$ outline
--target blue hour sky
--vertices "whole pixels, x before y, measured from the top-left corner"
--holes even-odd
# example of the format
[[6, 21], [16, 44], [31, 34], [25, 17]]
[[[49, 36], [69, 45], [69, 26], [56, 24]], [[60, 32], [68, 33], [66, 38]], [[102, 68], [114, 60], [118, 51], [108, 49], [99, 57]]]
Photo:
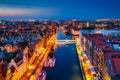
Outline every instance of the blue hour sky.
[[85, 20], [107, 18], [113, 19], [114, 18], [120, 18], [120, 0], [0, 0], [0, 19], [78, 19]]

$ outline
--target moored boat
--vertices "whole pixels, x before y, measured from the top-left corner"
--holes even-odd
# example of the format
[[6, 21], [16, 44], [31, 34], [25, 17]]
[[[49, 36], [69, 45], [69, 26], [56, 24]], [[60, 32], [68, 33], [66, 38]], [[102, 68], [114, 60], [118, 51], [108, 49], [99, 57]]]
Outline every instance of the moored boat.
[[44, 67], [46, 68], [49, 67], [49, 56], [44, 63]]
[[57, 60], [53, 57], [54, 58], [50, 58], [49, 61], [49, 65], [51, 68], [55, 66], [55, 61]]
[[39, 74], [38, 79], [39, 80], [45, 80], [47, 75], [48, 74], [44, 71], [43, 71]]
[[44, 64], [45, 69], [47, 67], [49, 67], [49, 62], [46, 60]]

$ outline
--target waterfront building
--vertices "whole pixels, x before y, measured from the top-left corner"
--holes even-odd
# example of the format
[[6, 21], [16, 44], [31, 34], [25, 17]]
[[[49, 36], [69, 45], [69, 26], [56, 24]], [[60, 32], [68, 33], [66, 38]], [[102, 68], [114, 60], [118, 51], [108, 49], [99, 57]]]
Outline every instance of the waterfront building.
[[115, 42], [120, 43], [120, 41], [118, 38], [117, 41], [115, 39], [105, 35], [103, 35], [99, 33], [94, 33], [96, 34], [83, 34], [81, 40], [82, 46], [88, 57], [91, 61], [91, 62], [95, 68], [97, 72], [97, 76], [98, 76], [100, 80], [109, 80], [113, 79], [118, 80], [120, 79], [120, 70], [119, 70], [120, 68], [118, 64], [119, 64], [120, 57], [120, 53], [118, 49], [116, 49], [112, 46], [110, 45], [114, 45]]

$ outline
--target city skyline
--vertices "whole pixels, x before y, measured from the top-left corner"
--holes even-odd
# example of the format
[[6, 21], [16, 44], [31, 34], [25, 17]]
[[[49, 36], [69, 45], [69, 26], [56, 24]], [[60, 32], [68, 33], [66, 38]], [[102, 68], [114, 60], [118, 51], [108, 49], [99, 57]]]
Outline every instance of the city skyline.
[[[114, 19], [110, 20], [106, 19], [96, 20], [15, 20], [11, 19], [13, 20], [0, 20], [0, 80], [120, 80], [120, 19]], [[22, 11], [25, 11], [25, 15], [29, 16], [26, 10], [31, 12], [31, 10], [23, 9], [19, 9], [14, 8], [14, 12], [17, 11], [18, 15], [15, 16], [22, 15]], [[11, 14], [12, 16], [12, 13], [8, 13]], [[8, 14], [3, 14], [6, 15]]]
[[118, 0], [90, 0], [71, 0], [63, 0], [59, 1], [55, 0], [23, 0], [15, 1], [17, 0], [3, 0], [5, 1], [0, 0], [0, 18], [3, 19], [75, 19], [88, 20], [92, 20], [106, 18], [115, 19], [119, 19], [120, 17], [119, 5], [120, 1]]

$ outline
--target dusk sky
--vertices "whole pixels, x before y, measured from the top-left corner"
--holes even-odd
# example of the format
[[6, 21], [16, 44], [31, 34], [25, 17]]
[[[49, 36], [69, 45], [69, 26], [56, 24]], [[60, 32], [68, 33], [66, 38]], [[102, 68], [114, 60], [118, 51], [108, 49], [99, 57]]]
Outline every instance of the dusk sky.
[[120, 0], [0, 0], [0, 19], [73, 19], [90, 20], [106, 18], [112, 18], [110, 19], [116, 18], [114, 19], [120, 18]]

